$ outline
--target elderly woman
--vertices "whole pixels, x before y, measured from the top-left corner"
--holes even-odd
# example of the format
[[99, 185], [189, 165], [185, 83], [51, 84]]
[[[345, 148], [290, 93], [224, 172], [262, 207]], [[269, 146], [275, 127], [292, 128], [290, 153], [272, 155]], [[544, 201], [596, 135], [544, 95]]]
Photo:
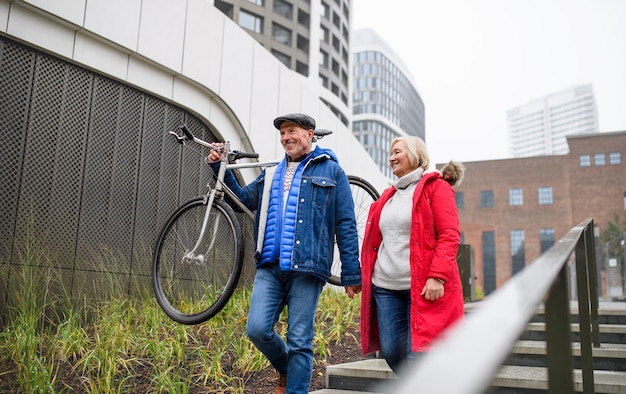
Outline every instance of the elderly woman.
[[460, 228], [453, 185], [460, 184], [465, 170], [461, 163], [450, 162], [440, 171], [427, 171], [430, 160], [425, 144], [419, 137], [400, 137], [392, 141], [389, 162], [398, 181], [386, 190], [370, 208], [361, 254], [362, 275], [361, 324], [361, 338], [363, 355], [380, 350], [382, 356], [396, 374], [408, 359], [414, 358], [417, 353], [426, 351], [430, 343], [445, 329], [464, 315], [464, 301], [456, 257], [460, 239]]

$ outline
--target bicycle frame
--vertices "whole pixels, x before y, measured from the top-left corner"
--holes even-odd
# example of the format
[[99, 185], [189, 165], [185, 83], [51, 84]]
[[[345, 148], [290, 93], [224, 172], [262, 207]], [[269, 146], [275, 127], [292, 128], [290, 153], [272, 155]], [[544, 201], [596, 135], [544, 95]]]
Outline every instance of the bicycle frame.
[[[227, 153], [221, 160], [215, 184], [212, 188], [208, 183], [209, 189], [204, 198], [204, 203], [207, 207], [203, 220], [198, 240], [192, 250], [187, 253], [182, 260], [203, 264], [204, 255], [197, 255], [196, 253], [206, 232], [207, 225], [215, 198], [224, 199], [224, 193], [246, 214], [253, 220], [255, 216], [254, 213], [243, 204], [231, 189], [226, 186], [223, 181], [227, 170], [251, 168], [264, 168], [278, 165], [279, 161], [271, 161], [251, 163], [229, 163], [230, 142], [225, 142], [223, 147], [218, 147], [214, 145], [196, 137], [183, 125], [180, 128], [186, 136], [182, 137], [175, 132], [169, 132], [173, 135], [182, 143], [186, 140], [191, 140], [196, 143], [214, 150], [223, 151]], [[259, 155], [251, 154], [245, 156], [255, 158]], [[213, 246], [214, 238], [209, 247], [210, 251]], [[220, 223], [216, 220], [215, 224], [216, 228]]]

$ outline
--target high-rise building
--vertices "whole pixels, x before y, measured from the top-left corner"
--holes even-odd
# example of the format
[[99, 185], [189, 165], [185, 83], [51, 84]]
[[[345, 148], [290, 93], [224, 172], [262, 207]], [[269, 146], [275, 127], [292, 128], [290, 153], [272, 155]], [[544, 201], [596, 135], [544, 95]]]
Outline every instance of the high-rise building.
[[598, 133], [598, 120], [597, 109], [592, 84], [587, 84], [574, 87], [549, 95], [508, 111], [507, 116], [511, 153], [513, 157], [523, 157], [562, 154], [568, 153], [567, 136], [594, 133]]
[[425, 108], [412, 77], [402, 60], [382, 38], [370, 29], [358, 29], [353, 32], [352, 50], [353, 64], [353, 108], [352, 129], [354, 134], [377, 164], [382, 172], [389, 178], [393, 178], [393, 174], [388, 162], [390, 142], [396, 137], [410, 135], [419, 137], [425, 140]]
[[349, 96], [349, 72], [351, 0], [215, 0], [214, 5], [226, 15], [242, 27], [287, 67], [312, 80], [321, 87], [320, 98], [345, 125], [349, 125]]

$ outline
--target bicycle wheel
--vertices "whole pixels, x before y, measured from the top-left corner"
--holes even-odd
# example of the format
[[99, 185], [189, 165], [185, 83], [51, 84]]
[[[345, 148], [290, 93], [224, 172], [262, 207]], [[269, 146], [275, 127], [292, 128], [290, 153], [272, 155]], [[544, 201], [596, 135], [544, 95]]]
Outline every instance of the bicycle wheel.
[[[210, 212], [203, 238], [199, 238], [207, 206], [202, 197], [188, 201], [178, 208], [170, 217], [160, 233], [153, 258], [152, 282], [157, 301], [164, 312], [174, 321], [189, 325], [201, 323], [211, 318], [223, 308], [233, 294], [241, 274], [243, 261], [243, 238], [240, 225], [231, 207], [222, 200], [215, 200]], [[189, 254], [198, 242], [195, 255]]]
[[[350, 185], [354, 204], [355, 215], [359, 239], [359, 251], [360, 251], [370, 205], [379, 198], [379, 193], [371, 184], [362, 178], [352, 175], [348, 175]], [[328, 282], [334, 285], [341, 285], [341, 264], [339, 252], [335, 244], [334, 259], [331, 268], [331, 276]]]

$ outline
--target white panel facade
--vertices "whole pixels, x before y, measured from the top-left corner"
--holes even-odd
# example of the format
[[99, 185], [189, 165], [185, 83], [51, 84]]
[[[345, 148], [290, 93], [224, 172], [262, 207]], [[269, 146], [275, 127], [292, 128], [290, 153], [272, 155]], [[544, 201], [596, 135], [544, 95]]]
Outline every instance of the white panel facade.
[[[64, 0], [37, 13], [19, 4], [41, 5], [45, 0], [36, 0], [17, 3], [0, 0], [0, 24], [9, 35], [67, 58], [156, 95], [176, 102], [210, 123], [218, 134], [242, 150], [250, 147], [261, 154], [261, 160], [273, 160], [283, 155], [278, 136], [272, 122], [277, 115], [289, 112], [305, 112], [316, 118], [319, 127], [332, 129], [336, 134], [320, 142], [321, 146], [334, 149], [347, 173], [365, 177], [379, 189], [387, 185], [387, 181], [349, 130], [319, 99], [319, 87], [310, 85], [314, 82], [288, 69], [244, 31], [205, 0], [179, 0], [151, 2], [136, 0], [88, 0]], [[85, 20], [82, 26], [71, 27], [81, 21], [76, 16], [84, 10]], [[255, 173], [245, 173], [245, 180], [251, 181]]]
[[183, 44], [185, 37], [185, 28], [186, 0], [151, 0], [142, 2], [139, 35], [137, 50], [138, 53], [177, 72], [181, 72], [182, 62]]
[[255, 66], [253, 62], [254, 58], [254, 46], [259, 45], [256, 41], [252, 40], [249, 35], [233, 23], [225, 23], [223, 42], [223, 48], [221, 61], [222, 67], [219, 90], [219, 95], [230, 107], [240, 120], [241, 124], [248, 124], [252, 91], [252, 71]]
[[268, 116], [268, 114], [274, 114], [278, 113], [279, 92], [276, 88], [279, 84], [279, 78], [280, 72], [289, 72], [281, 63], [277, 62], [275, 57], [269, 52], [258, 46], [254, 52], [254, 65], [252, 83], [252, 91], [256, 93], [251, 97], [250, 123], [247, 126], [250, 138], [256, 142], [254, 148], [260, 155], [261, 159], [266, 160], [272, 160], [281, 156], [283, 152], [282, 146], [280, 145], [277, 132]]
[[86, 6], [84, 28], [119, 45], [127, 48], [133, 51], [137, 51], [137, 44], [138, 40], [141, 4], [141, 0], [89, 0]]
[[11, 6], [7, 28], [7, 33], [11, 36], [15, 36], [42, 48], [52, 51], [63, 57], [72, 58], [74, 39], [74, 30], [51, 19], [47, 18], [30, 8], [23, 7], [13, 2]]
[[211, 109], [214, 104], [215, 99], [215, 95], [205, 90], [198, 89], [196, 85], [187, 79], [176, 77], [173, 80], [173, 90], [171, 99], [175, 102], [183, 107], [189, 108], [193, 108], [195, 113], [198, 117], [202, 118], [209, 124], [211, 123], [211, 119], [207, 115], [211, 113]]
[[135, 57], [131, 57], [129, 61], [127, 82], [133, 85], [140, 87], [163, 97], [170, 98], [172, 97], [173, 85], [173, 76], [163, 69], [158, 67], [154, 63], [149, 63], [140, 58]]
[[104, 41], [95, 39], [93, 36], [87, 35], [82, 31], [76, 31], [73, 59], [78, 62], [94, 69], [96, 69], [117, 79], [126, 80], [128, 76], [129, 55], [114, 48], [108, 45]]
[[[279, 76], [278, 93], [279, 97], [278, 104], [278, 109], [277, 113], [281, 114], [295, 112], [305, 112], [302, 108], [302, 99], [304, 86], [303, 82], [305, 78], [299, 74], [291, 72], [286, 66], [282, 65], [281, 64]], [[317, 120], [319, 117], [316, 103], [315, 107], [309, 107], [311, 108], [308, 113]]]
[[27, 3], [46, 11], [72, 23], [79, 26], [82, 26], [84, 21], [85, 13], [86, 0], [32, 0]]
[[221, 56], [223, 43], [221, 39], [223, 35], [225, 18], [219, 13], [214, 12], [214, 7], [211, 2], [204, 0], [189, 0], [188, 4], [185, 31], [184, 53], [182, 70], [183, 74], [214, 91], [219, 87], [221, 72]]

